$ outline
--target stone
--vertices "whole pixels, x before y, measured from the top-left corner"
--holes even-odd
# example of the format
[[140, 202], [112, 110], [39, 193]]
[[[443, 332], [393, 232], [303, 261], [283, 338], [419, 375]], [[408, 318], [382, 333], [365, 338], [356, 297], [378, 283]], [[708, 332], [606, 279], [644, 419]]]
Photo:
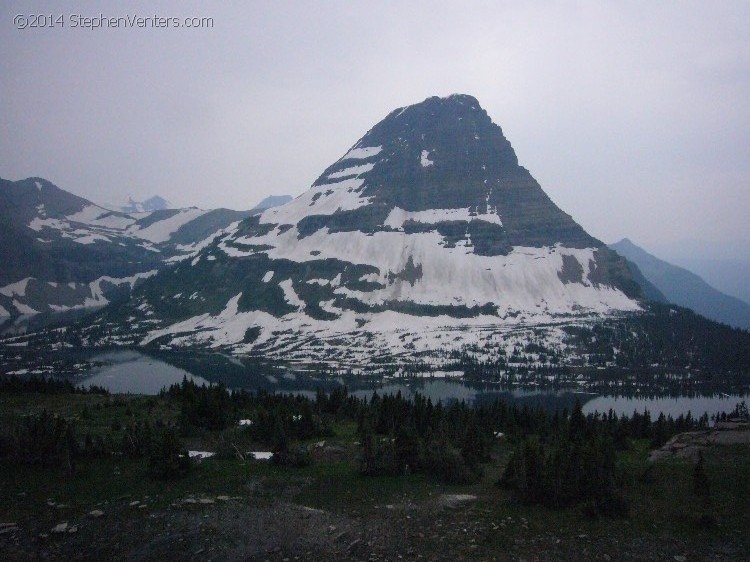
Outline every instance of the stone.
[[104, 514], [105, 513], [101, 510], [97, 509], [90, 511], [88, 515], [93, 518], [99, 518], [103, 516]]
[[63, 522], [58, 524], [54, 527], [51, 530], [52, 533], [57, 533], [55, 534], [63, 533], [67, 532], [68, 528], [68, 524], [67, 522]]
[[439, 503], [444, 509], [454, 510], [463, 508], [477, 499], [477, 496], [469, 494], [446, 494], [441, 496]]

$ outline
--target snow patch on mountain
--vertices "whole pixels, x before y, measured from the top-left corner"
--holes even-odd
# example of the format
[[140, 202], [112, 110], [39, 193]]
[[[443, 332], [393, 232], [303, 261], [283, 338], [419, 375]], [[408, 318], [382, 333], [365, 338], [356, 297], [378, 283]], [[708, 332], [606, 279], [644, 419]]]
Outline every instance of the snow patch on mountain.
[[47, 229], [55, 230], [62, 238], [71, 238], [76, 242], [82, 244], [91, 244], [97, 241], [111, 242], [117, 238], [139, 239], [148, 243], [142, 247], [150, 251], [159, 251], [150, 245], [168, 242], [173, 234], [183, 226], [208, 212], [194, 208], [182, 209], [164, 219], [154, 221], [143, 228], [139, 222], [151, 216], [152, 212], [125, 214], [111, 211], [94, 204], [85, 206], [77, 212], [61, 218], [48, 217], [43, 204], [36, 207], [38, 214], [26, 226], [37, 232]]
[[269, 209], [260, 214], [260, 223], [284, 225], [289, 224], [296, 224], [305, 217], [309, 215], [331, 215], [339, 211], [354, 210], [370, 203], [372, 198], [359, 196], [359, 192], [364, 185], [364, 180], [360, 178], [352, 178], [337, 182], [313, 186], [313, 187], [292, 201], [282, 206]]
[[78, 223], [120, 230], [125, 229], [134, 223], [135, 219], [127, 215], [119, 214], [95, 205], [88, 205], [75, 214], [66, 216], [68, 221]]
[[34, 315], [40, 312], [36, 310], [23, 303], [22, 303], [15, 299], [13, 299], [12, 304], [21, 315]]
[[168, 241], [171, 237], [171, 235], [184, 225], [196, 219], [207, 212], [196, 208], [191, 208], [187, 209], [182, 209], [174, 215], [143, 228], [136, 224], [126, 231], [137, 237], [155, 243], [160, 243]]
[[64, 284], [41, 281], [34, 278], [27, 278], [19, 282], [8, 285], [0, 289], [0, 295], [8, 297], [14, 297], [10, 304], [17, 314], [30, 315], [48, 311], [55, 312], [101, 307], [111, 302], [107, 296], [110, 286], [117, 286], [128, 285], [128, 289], [132, 289], [138, 281], [155, 275], [158, 271], [154, 269], [146, 272], [137, 273], [127, 277], [120, 277], [102, 276], [88, 283], [78, 283], [72, 282]]
[[299, 309], [303, 309], [305, 307], [305, 303], [299, 297], [295, 291], [293, 287], [291, 279], [287, 279], [279, 283], [284, 295], [286, 302], [295, 307]]
[[78, 238], [73, 239], [74, 242], [81, 244], [92, 244], [97, 241], [112, 242], [108, 237], [98, 234], [89, 234]]
[[469, 222], [473, 220], [481, 220], [502, 226], [502, 222], [499, 216], [495, 213], [480, 213], [472, 212], [469, 208], [447, 209], [434, 209], [422, 211], [406, 211], [398, 207], [394, 207], [390, 212], [383, 225], [402, 231], [405, 222], [412, 221], [427, 224], [435, 224], [445, 221], [464, 221]]
[[217, 315], [211, 315], [207, 313], [195, 316], [162, 329], [153, 330], [141, 341], [141, 345], [145, 345], [158, 338], [168, 335], [178, 336], [173, 340], [179, 344], [201, 343], [207, 341], [224, 342], [233, 341], [231, 342], [242, 341], [248, 328], [254, 322], [253, 317], [266, 313], [256, 313], [238, 312], [238, 304], [242, 292], [229, 300], [225, 308]]
[[[497, 309], [500, 318], [510, 318], [521, 311], [528, 317], [536, 315], [609, 314], [615, 311], [640, 311], [639, 304], [614, 287], [593, 282], [597, 248], [535, 247], [516, 247], [506, 256], [475, 255], [471, 246], [446, 247], [442, 236], [436, 232], [407, 233], [382, 231], [369, 234], [358, 232], [331, 232], [325, 228], [300, 239], [294, 226], [280, 234], [275, 230], [263, 236], [238, 238], [236, 242], [266, 247], [264, 251], [271, 259], [291, 260], [298, 263], [329, 259], [375, 267], [379, 273], [367, 273], [367, 281], [379, 284], [382, 288], [359, 290], [337, 287], [335, 294], [351, 297], [369, 305], [380, 305], [395, 301], [410, 302], [420, 305], [481, 307], [489, 304]], [[580, 282], [564, 282], [562, 278], [566, 260], [577, 264], [580, 269]], [[253, 256], [256, 250], [244, 250], [228, 245], [224, 239], [218, 247], [232, 258]], [[403, 274], [411, 268], [420, 270], [413, 277]]]
[[373, 146], [369, 147], [357, 147], [353, 148], [344, 155], [341, 159], [341, 161], [348, 160], [360, 160], [369, 158], [378, 154], [382, 151], [383, 146]]
[[[60, 220], [52, 218], [34, 217], [27, 226], [34, 231], [40, 232], [45, 227], [63, 231], [69, 227], [69, 224]], [[62, 232], [62, 235], [68, 237], [72, 237], [64, 232]]]
[[365, 164], [354, 166], [329, 174], [327, 178], [332, 179], [342, 178], [350, 176], [357, 176], [370, 171], [374, 168], [374, 162]]
[[[165, 263], [174, 263], [191, 258], [195, 258], [201, 251], [208, 246], [218, 237], [233, 234], [237, 229], [241, 221], [236, 221], [231, 223], [225, 228], [220, 229], [201, 240], [190, 244], [180, 244], [175, 246], [176, 250], [183, 253], [164, 259]], [[209, 261], [215, 260], [215, 256], [207, 256]]]
[[0, 289], [0, 294], [4, 295], [8, 297], [18, 296], [23, 297], [25, 296], [27, 288], [29, 281], [34, 278], [28, 277], [17, 282], [9, 284], [1, 288]]
[[131, 288], [140, 280], [149, 278], [157, 274], [158, 270], [151, 270], [146, 272], [137, 273], [131, 276], [118, 278], [107, 276], [103, 276], [90, 283], [89, 286], [91, 289], [92, 297], [96, 304], [91, 304], [87, 306], [95, 306], [99, 304], [107, 304], [109, 301], [104, 297], [104, 293], [101, 286], [102, 283], [108, 283], [116, 285], [129, 284]]
[[[336, 321], [315, 320], [299, 310], [279, 317], [260, 311], [237, 312], [240, 294], [230, 299], [224, 310], [215, 315], [202, 314], [160, 329], [153, 330], [139, 342], [143, 346], [167, 335], [171, 345], [186, 346], [195, 345], [230, 349], [235, 353], [261, 353], [264, 357], [306, 362], [311, 356], [338, 369], [351, 368], [357, 369], [386, 357], [411, 357], [429, 352], [434, 367], [449, 364], [450, 350], [473, 349], [472, 355], [480, 359], [496, 358], [499, 351], [510, 356], [515, 346], [526, 344], [532, 332], [538, 337], [543, 331], [546, 345], [563, 349], [565, 336], [562, 327], [587, 320], [563, 319], [549, 315], [511, 318], [498, 322], [497, 317], [482, 315], [471, 318], [456, 318], [448, 316], [416, 316], [393, 311], [360, 314], [335, 308], [330, 301], [321, 304], [324, 309], [339, 315]], [[258, 328], [260, 333], [252, 343], [244, 343], [248, 328]], [[442, 354], [434, 355], [435, 350], [443, 350]]]

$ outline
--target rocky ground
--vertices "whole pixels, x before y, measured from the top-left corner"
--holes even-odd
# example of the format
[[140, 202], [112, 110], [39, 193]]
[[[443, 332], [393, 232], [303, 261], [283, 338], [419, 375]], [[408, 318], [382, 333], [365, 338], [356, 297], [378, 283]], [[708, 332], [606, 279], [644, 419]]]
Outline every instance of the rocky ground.
[[650, 453], [649, 458], [651, 462], [675, 457], [693, 461], [697, 461], [700, 452], [717, 445], [735, 445], [739, 444], [750, 445], [750, 424], [725, 422], [710, 430], [689, 432], [676, 435], [668, 440], [666, 444]]
[[65, 506], [53, 505], [35, 522], [0, 529], [0, 557], [5, 560], [356, 560], [670, 560], [677, 562], [691, 560], [747, 560], [747, 553], [724, 543], [706, 544], [698, 551], [694, 545], [654, 530], [648, 533], [598, 534], [582, 528], [579, 533], [544, 525], [537, 519], [509, 516], [498, 520], [491, 517], [492, 510], [486, 499], [469, 494], [444, 494], [419, 502], [376, 505], [366, 513], [355, 511], [335, 512], [311, 508], [281, 499], [268, 505], [258, 504], [239, 497], [219, 496], [188, 497], [163, 509], [153, 509], [148, 498], [136, 499], [124, 498], [80, 517], [67, 517]]

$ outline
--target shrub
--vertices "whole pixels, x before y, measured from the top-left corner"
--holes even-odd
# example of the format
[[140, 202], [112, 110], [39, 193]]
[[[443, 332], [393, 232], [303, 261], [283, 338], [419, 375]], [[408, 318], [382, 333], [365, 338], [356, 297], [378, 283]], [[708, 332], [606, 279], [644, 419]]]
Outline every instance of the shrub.
[[308, 448], [301, 446], [289, 448], [282, 452], [278, 451], [273, 453], [271, 460], [271, 462], [279, 466], [300, 467], [309, 466], [312, 462], [312, 458]]
[[173, 479], [185, 476], [191, 466], [191, 461], [186, 451], [183, 447], [174, 429], [167, 428], [158, 435], [153, 444], [149, 458], [149, 473], [152, 477], [160, 479]]
[[139, 458], [147, 455], [152, 450], [153, 444], [153, 432], [150, 424], [146, 421], [139, 421], [131, 425], [126, 426], [122, 438], [120, 450], [123, 454], [132, 458]]
[[6, 452], [15, 462], [26, 465], [63, 468], [69, 471], [74, 470], [74, 462], [79, 450], [78, 444], [72, 424], [63, 418], [51, 415], [45, 410], [41, 414], [29, 416], [23, 419], [5, 442]]
[[446, 483], [451, 484], [462, 484], [474, 482], [480, 477], [481, 473], [479, 470], [472, 470], [465, 462], [464, 457], [459, 449], [450, 446], [445, 442], [436, 442], [428, 446], [425, 461], [425, 472], [436, 476]]
[[389, 438], [378, 439], [371, 433], [366, 433], [362, 439], [362, 454], [360, 458], [360, 472], [365, 475], [370, 476], [398, 475], [403, 473], [405, 465], [399, 458], [397, 454], [393, 439]]
[[704, 458], [701, 450], [699, 452], [699, 456], [693, 474], [693, 491], [695, 495], [708, 497], [710, 494], [710, 483], [706, 472]]

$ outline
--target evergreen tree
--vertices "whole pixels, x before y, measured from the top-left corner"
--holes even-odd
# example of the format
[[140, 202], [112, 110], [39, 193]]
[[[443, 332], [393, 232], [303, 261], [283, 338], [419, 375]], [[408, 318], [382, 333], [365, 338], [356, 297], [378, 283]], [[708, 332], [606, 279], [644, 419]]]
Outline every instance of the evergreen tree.
[[190, 459], [187, 453], [182, 446], [175, 431], [171, 428], [166, 428], [154, 442], [149, 459], [149, 472], [153, 477], [161, 479], [174, 479], [185, 475], [188, 471], [191, 465]]
[[282, 459], [289, 453], [289, 445], [282, 417], [278, 414], [274, 416], [273, 424], [272, 449], [274, 462], [281, 463]]
[[702, 451], [699, 451], [699, 456], [693, 472], [693, 491], [695, 495], [708, 497], [710, 494], [710, 483], [705, 468], [705, 463]]
[[579, 442], [585, 440], [588, 432], [586, 419], [582, 411], [582, 406], [579, 400], [577, 398], [569, 422], [568, 437], [570, 441]]

